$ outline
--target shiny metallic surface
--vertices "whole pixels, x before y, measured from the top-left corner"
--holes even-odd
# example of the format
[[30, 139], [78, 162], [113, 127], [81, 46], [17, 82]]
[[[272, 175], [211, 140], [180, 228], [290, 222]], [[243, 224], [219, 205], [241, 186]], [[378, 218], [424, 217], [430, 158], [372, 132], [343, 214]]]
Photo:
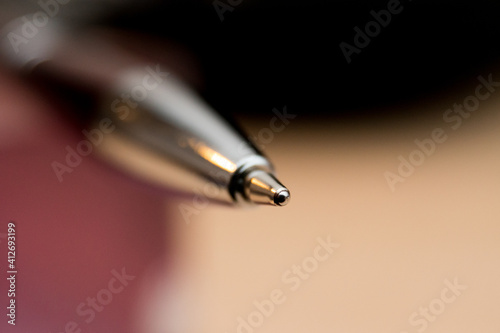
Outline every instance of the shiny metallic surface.
[[282, 195], [274, 196], [287, 189], [273, 177], [274, 170], [270, 162], [260, 154], [250, 141], [243, 137], [216, 112], [179, 80], [168, 73], [165, 67], [159, 64], [149, 65], [109, 43], [92, 35], [79, 35], [71, 33], [69, 27], [54, 20], [24, 48], [18, 52], [12, 49], [8, 37], [10, 32], [21, 30], [22, 20], [18, 19], [11, 22], [2, 37], [2, 52], [18, 70], [26, 71], [43, 69], [44, 75], [54, 75], [62, 76], [79, 85], [90, 87], [102, 100], [101, 107], [94, 120], [94, 128], [106, 127], [104, 139], [95, 147], [102, 157], [122, 169], [156, 185], [202, 196], [206, 198], [231, 204], [245, 202], [278, 205], [284, 205], [289, 200]]
[[[288, 200], [281, 194], [288, 190], [273, 176], [273, 167], [267, 159], [258, 153], [254, 146], [229, 125], [223, 118], [193, 93], [180, 81], [169, 75], [161, 79], [157, 86], [147, 92], [147, 97], [135, 106], [114, 103], [113, 97], [132, 92], [138, 87], [142, 87], [146, 71], [138, 69], [124, 74], [119, 81], [110, 102], [104, 104], [102, 118], [109, 118], [115, 126], [114, 131], [106, 136], [99, 148], [105, 158], [149, 181], [183, 191], [198, 193], [211, 199], [228, 203], [248, 202], [284, 206]], [[279, 193], [279, 198], [274, 196]]]
[[279, 206], [284, 206], [288, 204], [290, 200], [290, 194], [288, 190], [282, 190], [278, 192], [277, 192], [274, 197], [274, 203]]
[[288, 202], [289, 192], [272, 174], [263, 170], [255, 169], [246, 174], [243, 189], [244, 194], [247, 200], [255, 203], [264, 204], [283, 206]]

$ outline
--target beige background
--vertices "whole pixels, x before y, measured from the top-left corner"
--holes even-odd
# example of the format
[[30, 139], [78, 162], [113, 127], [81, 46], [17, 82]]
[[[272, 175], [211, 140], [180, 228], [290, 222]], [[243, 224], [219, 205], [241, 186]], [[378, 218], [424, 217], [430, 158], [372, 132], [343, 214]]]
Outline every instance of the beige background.
[[[444, 111], [454, 103], [461, 103], [466, 96], [474, 91], [477, 82], [471, 82], [470, 86], [438, 99], [411, 106], [401, 106], [403, 111], [428, 110], [432, 115], [401, 121], [348, 124], [332, 121], [315, 122], [297, 117], [267, 145], [265, 150], [277, 166], [279, 178], [292, 190], [292, 201], [286, 208], [266, 207], [242, 210], [210, 205], [186, 223], [176, 208], [178, 244], [178, 283], [170, 286], [176, 296], [159, 300], [161, 310], [150, 311], [153, 331], [165, 328], [163, 324], [169, 314], [176, 320], [167, 326], [174, 331], [195, 332], [237, 332], [238, 316], [246, 318], [255, 310], [254, 301], [268, 299], [274, 289], [282, 290], [286, 298], [258, 328], [238, 332], [396, 332], [498, 332], [500, 328], [500, 207], [499, 203], [500, 171], [500, 121], [498, 93], [480, 105], [479, 109], [455, 131], [442, 118]], [[383, 176], [385, 171], [397, 172], [398, 155], [408, 156], [416, 147], [412, 140], [426, 138], [438, 126], [449, 136], [404, 183], [397, 184], [393, 194]], [[313, 254], [318, 237], [329, 237], [341, 246], [294, 291], [281, 279], [284, 272]], [[431, 321], [411, 324], [408, 318], [422, 307], [437, 306], [446, 281], [456, 280], [466, 288]], [[272, 112], [268, 118], [247, 125], [254, 134], [268, 125]], [[453, 295], [445, 291], [445, 298]], [[298, 111], [289, 106], [289, 112]]]

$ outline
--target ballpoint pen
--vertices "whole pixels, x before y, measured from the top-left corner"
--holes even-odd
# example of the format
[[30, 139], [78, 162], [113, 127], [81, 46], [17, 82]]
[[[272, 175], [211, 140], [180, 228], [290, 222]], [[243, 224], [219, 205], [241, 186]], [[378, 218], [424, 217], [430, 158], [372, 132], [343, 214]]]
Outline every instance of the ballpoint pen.
[[[79, 150], [83, 156], [93, 150], [117, 167], [155, 185], [185, 192], [208, 192], [211, 199], [229, 204], [252, 203], [284, 206], [289, 202], [290, 192], [275, 178], [273, 167], [267, 158], [262, 155], [254, 145], [231, 126], [216, 112], [177, 78], [168, 74], [161, 64], [149, 64], [126, 52], [118, 47], [89, 33], [78, 33], [86, 29], [70, 28], [53, 20], [27, 39], [23, 34], [31, 23], [18, 18], [7, 25], [2, 33], [2, 54], [15, 67], [21, 71], [44, 79], [57, 78], [92, 91], [99, 99], [100, 103], [91, 128], [84, 133], [88, 140], [71, 152], [76, 155]], [[69, 166], [60, 161], [54, 161], [52, 168], [60, 180]]]

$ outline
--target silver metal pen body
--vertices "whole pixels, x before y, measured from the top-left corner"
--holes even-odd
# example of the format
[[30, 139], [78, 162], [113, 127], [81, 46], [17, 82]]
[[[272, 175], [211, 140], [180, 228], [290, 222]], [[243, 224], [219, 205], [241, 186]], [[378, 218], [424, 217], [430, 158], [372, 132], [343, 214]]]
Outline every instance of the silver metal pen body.
[[[273, 176], [274, 170], [268, 159], [261, 155], [255, 147], [216, 112], [180, 81], [171, 75], [161, 75], [159, 67], [146, 66], [123, 74], [110, 96], [125, 96], [126, 100], [111, 97], [111, 101], [103, 103], [102, 116], [110, 119], [114, 126], [113, 131], [106, 135], [99, 149], [104, 157], [149, 181], [187, 192], [199, 193], [212, 199], [229, 203], [248, 202], [276, 204], [268, 192], [274, 190], [277, 196], [287, 190]], [[262, 193], [254, 190], [260, 187]], [[260, 177], [260, 184], [255, 184]]]
[[25, 71], [37, 71], [48, 77], [53, 76], [62, 77], [81, 86], [86, 86], [95, 90], [99, 99], [98, 112], [94, 113], [93, 127], [106, 123], [106, 133], [95, 149], [104, 158], [119, 168], [128, 172], [157, 186], [172, 188], [185, 192], [201, 194], [211, 199], [231, 204], [248, 202], [261, 204], [284, 205], [289, 201], [290, 193], [275, 177], [272, 165], [249, 141], [230, 125], [206, 103], [178, 79], [168, 73], [162, 64], [147, 64], [135, 56], [90, 33], [77, 34], [54, 22], [42, 31], [26, 45], [18, 45], [18, 50], [9, 49], [9, 34], [22, 30], [22, 20], [15, 20], [4, 29], [2, 51], [14, 66]]

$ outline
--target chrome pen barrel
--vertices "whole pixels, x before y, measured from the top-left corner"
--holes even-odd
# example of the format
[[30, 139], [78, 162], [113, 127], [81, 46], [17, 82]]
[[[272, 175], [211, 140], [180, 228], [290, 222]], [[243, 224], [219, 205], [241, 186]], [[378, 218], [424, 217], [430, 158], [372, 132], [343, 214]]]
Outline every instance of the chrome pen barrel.
[[272, 164], [245, 138], [208, 105], [179, 80], [168, 74], [157, 64], [152, 66], [144, 64], [141, 58], [121, 48], [100, 34], [60, 22], [53, 21], [35, 37], [20, 49], [12, 48], [8, 37], [23, 30], [23, 19], [16, 19], [4, 29], [1, 50], [10, 65], [20, 71], [41, 74], [42, 79], [61, 78], [77, 86], [88, 88], [103, 101], [94, 120], [95, 127], [104, 125], [106, 134], [95, 148], [104, 158], [117, 166], [153, 184], [196, 194], [227, 203], [238, 203], [247, 202], [284, 206], [289, 201], [290, 195], [287, 189], [274, 177]]
[[269, 161], [259, 153], [255, 147], [179, 80], [162, 72], [158, 65], [140, 68], [123, 74], [113, 90], [115, 98], [105, 103], [100, 117], [110, 118], [114, 126], [113, 131], [107, 135], [99, 149], [105, 158], [143, 178], [157, 184], [161, 184], [181, 191], [199, 193], [211, 199], [228, 203], [251, 202], [276, 204], [267, 194], [268, 189], [264, 189], [262, 194], [247, 191], [251, 182], [247, 175], [258, 170], [271, 177], [266, 182], [272, 181], [271, 188], [286, 189], [271, 175], [274, 170]]

